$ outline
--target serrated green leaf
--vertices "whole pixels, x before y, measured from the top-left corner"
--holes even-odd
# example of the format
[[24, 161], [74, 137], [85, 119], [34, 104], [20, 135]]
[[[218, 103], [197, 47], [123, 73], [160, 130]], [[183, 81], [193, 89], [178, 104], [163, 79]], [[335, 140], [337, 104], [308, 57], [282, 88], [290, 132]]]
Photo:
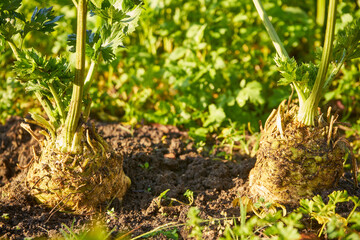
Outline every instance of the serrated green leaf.
[[29, 51], [25, 51], [20, 54], [20, 58], [16, 61], [14, 66], [14, 70], [17, 75], [17, 79], [24, 83], [31, 81], [52, 82], [56, 79], [61, 79], [64, 84], [65, 84], [71, 80], [73, 76], [70, 70], [69, 65], [66, 59], [62, 58], [46, 58], [42, 56], [34, 50]]
[[[87, 52], [92, 55], [93, 60], [97, 58], [98, 54], [101, 54], [105, 62], [112, 62], [116, 57], [119, 47], [123, 47], [123, 40], [125, 35], [133, 32], [138, 24], [137, 23], [142, 9], [141, 7], [142, 1], [135, 1], [129, 0], [125, 1], [121, 0], [92, 0], [90, 6], [93, 15], [97, 15], [105, 20], [105, 24], [95, 34], [101, 38], [101, 45], [98, 40], [94, 45], [89, 44], [93, 50], [88, 49]], [[74, 37], [72, 34], [72, 42], [69, 41], [68, 45], [72, 46], [70, 50], [74, 51]]]
[[258, 82], [257, 81], [253, 81], [246, 84], [245, 88], [241, 89], [237, 95], [236, 100], [238, 104], [240, 107], [244, 107], [247, 101], [249, 101], [254, 104], [263, 104], [265, 100], [264, 99], [261, 93], [262, 89], [262, 85]]
[[199, 44], [202, 40], [204, 35], [204, 32], [207, 26], [207, 24], [202, 25], [194, 24], [187, 30], [186, 37], [190, 39], [192, 39], [197, 43]]
[[327, 204], [331, 204], [336, 205], [337, 203], [344, 202], [349, 200], [348, 198], [348, 194], [346, 190], [342, 191], [335, 191], [328, 195], [329, 199], [329, 203]]
[[[99, 34], [97, 33], [92, 32], [91, 30], [87, 30], [86, 33], [86, 52], [85, 50], [86, 56], [87, 56], [95, 60], [96, 60], [98, 56], [99, 49], [101, 45], [102, 41]], [[69, 34], [67, 40], [67, 44], [70, 48], [69, 49], [70, 52], [75, 52], [76, 50], [76, 34]]]
[[300, 202], [300, 207], [296, 210], [299, 212], [305, 214], [311, 214], [314, 210], [314, 201], [307, 199], [301, 199]]
[[32, 31], [37, 31], [45, 33], [49, 33], [54, 31], [54, 27], [58, 24], [56, 22], [60, 20], [63, 16], [63, 15], [58, 16], [54, 16], [54, 14], [53, 7], [37, 9], [37, 6], [33, 12], [30, 22], [25, 22], [24, 28], [22, 34], [23, 39], [27, 34], [28, 33]]
[[219, 123], [223, 122], [226, 117], [226, 115], [224, 111], [221, 107], [217, 107], [215, 104], [211, 104], [210, 106], [209, 104], [209, 115], [205, 122], [204, 123], [204, 127], [206, 127], [213, 123]]
[[274, 59], [279, 71], [283, 77], [283, 78], [278, 81], [278, 84], [281, 85], [287, 85], [295, 81], [296, 81], [296, 74], [297, 64], [295, 59], [294, 58], [288, 59], [283, 59], [279, 57], [277, 57]]
[[283, 222], [276, 222], [275, 224], [266, 229], [264, 233], [269, 236], [277, 236], [277, 239], [299, 239], [300, 237], [300, 233], [299, 235], [298, 230], [291, 226], [285, 226]]
[[15, 34], [19, 33], [19, 31], [14, 24], [10, 22], [7, 22], [0, 25], [0, 36], [2, 36], [5, 40], [9, 41]]
[[141, 13], [143, 9], [142, 9], [141, 5], [138, 5], [136, 8], [128, 12], [127, 13], [127, 18], [122, 21], [124, 23], [126, 23], [126, 25], [124, 29], [124, 33], [127, 34], [131, 34], [135, 30], [138, 25], [138, 23]]
[[98, 6], [100, 2], [100, 1], [95, 2], [95, 4], [90, 5], [90, 8], [93, 14], [98, 16], [104, 19], [108, 24], [112, 24], [116, 22], [119, 22], [127, 17], [126, 12], [125, 12], [121, 9], [115, 8], [115, 6], [111, 4], [108, 0], [104, 0], [102, 1], [101, 2], [101, 7]]
[[326, 226], [327, 226], [327, 229], [326, 229], [328, 236], [329, 239], [343, 239], [343, 238], [346, 234], [346, 223], [337, 217], [336, 216], [332, 216], [328, 222]]
[[283, 78], [281, 78], [278, 82], [279, 85], [287, 85], [291, 83], [297, 83], [299, 87], [299, 90], [301, 90], [305, 97], [308, 97], [315, 82], [318, 70], [318, 66], [312, 63], [303, 63], [299, 66], [296, 62], [294, 58], [289, 58], [281, 59], [280, 57], [276, 57], [275, 60], [278, 70], [281, 74]]
[[333, 61], [338, 62], [342, 59], [343, 52], [344, 48], [346, 52], [345, 60], [349, 60], [360, 57], [360, 19], [356, 19], [356, 20], [350, 22], [343, 30], [339, 31], [336, 37], [336, 43], [334, 47], [333, 54]]
[[360, 199], [356, 196], [350, 196], [349, 199], [350, 200], [356, 205], [360, 205]]

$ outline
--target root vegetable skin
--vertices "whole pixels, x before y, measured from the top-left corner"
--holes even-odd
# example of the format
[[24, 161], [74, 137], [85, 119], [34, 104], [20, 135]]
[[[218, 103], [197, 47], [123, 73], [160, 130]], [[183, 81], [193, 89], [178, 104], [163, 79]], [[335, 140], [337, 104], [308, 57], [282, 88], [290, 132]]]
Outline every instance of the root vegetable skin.
[[[260, 141], [260, 147], [257, 153], [257, 161], [255, 166], [251, 171], [249, 177], [250, 192], [253, 197], [264, 197], [266, 200], [283, 204], [297, 205], [301, 198], [311, 197], [316, 190], [332, 188], [338, 181], [342, 175], [343, 171], [343, 159], [345, 154], [345, 150], [341, 148], [341, 144], [338, 144], [339, 138], [336, 133], [337, 127], [332, 127], [324, 121], [318, 121], [317, 126], [307, 126], [295, 120], [294, 121], [297, 106], [285, 112], [282, 118], [283, 134], [280, 134], [276, 125], [276, 120], [271, 120], [263, 131]], [[329, 142], [329, 135], [331, 138]]]
[[81, 143], [82, 147], [82, 154], [70, 154], [54, 150], [54, 142], [44, 140], [40, 157], [36, 158], [27, 175], [26, 181], [27, 185], [31, 190], [31, 194], [40, 202], [50, 207], [54, 207], [61, 210], [71, 211], [77, 213], [90, 213], [95, 211], [99, 205], [111, 200], [115, 197], [122, 199], [130, 185], [130, 180], [123, 171], [123, 157], [118, 155], [106, 145], [99, 142], [93, 133], [93, 137], [86, 139], [82, 139]]

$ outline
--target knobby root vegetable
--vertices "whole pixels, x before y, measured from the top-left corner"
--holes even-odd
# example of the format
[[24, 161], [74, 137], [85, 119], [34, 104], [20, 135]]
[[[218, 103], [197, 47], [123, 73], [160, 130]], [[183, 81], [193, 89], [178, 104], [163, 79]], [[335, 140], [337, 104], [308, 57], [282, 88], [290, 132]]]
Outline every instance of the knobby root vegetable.
[[317, 123], [313, 126], [307, 126], [295, 120], [299, 108], [296, 106], [286, 108], [284, 102], [279, 107], [277, 111], [270, 115], [263, 129], [255, 167], [250, 171], [249, 180], [250, 193], [254, 198], [263, 197], [268, 201], [283, 204], [297, 205], [301, 198], [311, 197], [315, 191], [332, 188], [338, 181], [342, 175], [343, 171], [343, 161], [345, 154], [344, 146], [346, 145], [346, 141], [340, 138], [337, 133], [338, 128], [335, 124], [336, 118], [328, 113], [327, 122], [321, 114], [317, 118]]
[[57, 150], [54, 142], [48, 139], [41, 142], [42, 149], [40, 156], [36, 157], [29, 169], [26, 179], [26, 183], [29, 188], [32, 195], [40, 202], [52, 208], [57, 208], [61, 210], [72, 211], [76, 213], [87, 213], [92, 212], [101, 204], [107, 201], [111, 201], [115, 198], [122, 199], [131, 182], [125, 174], [123, 170], [123, 157], [116, 154], [106, 142], [96, 133], [94, 128], [80, 127], [79, 133], [84, 137], [81, 141], [82, 150], [82, 154], [74, 154], [64, 153]]

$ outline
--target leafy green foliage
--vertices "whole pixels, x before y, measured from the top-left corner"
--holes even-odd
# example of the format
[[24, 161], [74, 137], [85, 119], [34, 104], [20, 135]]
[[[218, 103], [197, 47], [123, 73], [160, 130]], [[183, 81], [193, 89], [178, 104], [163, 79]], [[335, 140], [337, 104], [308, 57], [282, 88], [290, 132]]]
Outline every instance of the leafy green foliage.
[[188, 219], [188, 220], [186, 224], [191, 229], [189, 234], [188, 237], [197, 239], [198, 240], [202, 239], [202, 232], [203, 228], [200, 224], [204, 221], [199, 217], [200, 210], [195, 207], [191, 207], [189, 210], [187, 215]]
[[273, 239], [300, 239], [299, 229], [303, 229], [303, 225], [300, 222], [303, 214], [295, 213], [291, 213], [284, 218], [281, 211], [277, 211], [276, 213], [269, 213], [262, 219], [257, 216], [253, 216], [240, 225], [236, 225], [233, 227], [227, 226], [221, 239], [223, 240], [238, 239], [263, 239], [260, 234], [262, 234]]
[[285, 59], [281, 59], [280, 57], [276, 57], [275, 60], [277, 67], [283, 78], [280, 79], [278, 83], [280, 85], [287, 85], [294, 82], [297, 83], [303, 93], [307, 97], [309, 96], [315, 82], [316, 77], [318, 70], [318, 66], [312, 63], [302, 63], [299, 67], [297, 64], [295, 59], [293, 58], [287, 60]]
[[179, 239], [178, 229], [176, 228], [172, 228], [174, 229], [166, 230], [161, 230], [157, 231], [144, 235], [144, 238], [148, 238], [156, 236], [163, 236], [167, 238], [165, 239], [172, 239], [176, 240]]
[[[221, 0], [216, 2], [182, 1], [166, 1], [160, 4], [156, 2], [148, 2], [139, 24], [142, 29], [134, 40], [142, 44], [137, 46], [134, 41], [128, 49], [120, 49], [124, 56], [120, 63], [121, 69], [114, 67], [114, 71], [118, 70], [119, 79], [106, 79], [109, 88], [117, 91], [109, 91], [109, 95], [116, 99], [117, 105], [113, 109], [120, 108], [124, 110], [122, 120], [133, 124], [142, 120], [167, 124], [181, 125], [190, 130], [190, 135], [197, 139], [204, 139], [207, 134], [217, 131], [227, 125], [229, 121], [235, 122], [240, 126], [250, 121], [254, 127], [258, 126], [258, 119], [266, 120], [266, 109], [274, 108], [283, 98], [289, 96], [285, 91], [274, 89], [277, 74], [274, 68], [268, 68], [267, 62], [271, 62], [273, 57], [270, 53], [271, 43], [264, 33], [261, 22], [257, 20], [252, 1], [235, 1]], [[292, 33], [292, 43], [300, 48], [305, 45], [295, 44], [301, 42], [300, 38], [309, 33], [312, 22], [311, 18], [307, 16], [306, 20], [293, 19], [289, 20], [293, 24], [302, 24], [301, 31], [297, 29], [298, 35]], [[274, 10], [273, 18], [278, 21], [283, 16], [275, 12], [281, 8], [276, 4], [269, 4], [268, 8]], [[99, 107], [104, 98], [94, 99], [95, 108]], [[293, 31], [287, 27], [283, 27], [284, 31]], [[192, 14], [196, 10], [196, 15]], [[102, 114], [102, 118], [107, 117]]]
[[91, 6], [92, 14], [97, 15], [105, 20], [106, 20], [107, 23], [111, 25], [112, 23], [119, 22], [123, 21], [127, 16], [127, 15], [121, 8], [117, 8], [113, 5], [107, 0], [104, 0], [100, 1], [91, 1], [95, 4], [89, 6]]
[[0, 10], [2, 14], [5, 12], [12, 13], [20, 7], [21, 5], [22, 0], [3, 0], [0, 4]]
[[58, 24], [56, 22], [62, 18], [62, 15], [58, 16], [54, 16], [54, 12], [52, 7], [38, 9], [36, 6], [31, 17], [30, 21], [27, 21], [25, 15], [21, 13], [15, 11], [20, 7], [21, 1], [14, 0], [16, 1], [10, 1], [9, 5], [3, 4], [0, 10], [0, 36], [10, 42], [13, 36], [19, 33], [22, 39], [26, 37], [29, 32], [35, 31], [45, 33], [50, 33], [54, 31], [54, 27]]
[[[247, 102], [253, 103], [255, 105], [263, 105], [265, 101], [263, 97], [262, 96], [262, 84], [256, 81], [252, 81], [243, 86], [242, 88], [238, 93], [236, 99], [237, 102], [240, 107], [244, 107], [245, 106]], [[239, 86], [242, 86], [244, 82], [242, 81]]]
[[[11, 38], [14, 34], [18, 33], [18, 30], [15, 25], [15, 19], [16, 13], [15, 11], [19, 8], [21, 4], [21, 0], [20, 1], [16, 0], [10, 0], [2, 3], [1, 2], [0, 9], [0, 39], [7, 40], [11, 39]], [[3, 41], [2, 46], [4, 43]]]
[[25, 18], [17, 16], [24, 22], [23, 32], [22, 30], [21, 34], [23, 38], [31, 31], [37, 31], [45, 33], [50, 33], [54, 31], [54, 27], [58, 24], [55, 23], [60, 20], [63, 16], [62, 15], [58, 16], [54, 15], [53, 7], [39, 9], [36, 7], [34, 11], [30, 21], [29, 22], [25, 20]]
[[[354, 196], [349, 196], [346, 190], [342, 191], [335, 191], [328, 195], [329, 200], [326, 205], [320, 195], [315, 196], [312, 200], [306, 199], [300, 200], [300, 207], [296, 210], [301, 213], [310, 215], [312, 218], [316, 219], [318, 223], [323, 225], [323, 229], [326, 225], [327, 229], [327, 233], [330, 239], [338, 238], [351, 239], [346, 237], [353, 235], [353, 229], [359, 229], [359, 226], [356, 221], [359, 218], [358, 213], [354, 214], [356, 209], [360, 206], [360, 201], [358, 197]], [[354, 205], [353, 209], [346, 219], [336, 213], [336, 204], [345, 202], [352, 201]], [[320, 234], [323, 233], [321, 229]]]
[[52, 110], [52, 114], [58, 118], [64, 118], [64, 110], [70, 101], [70, 97], [69, 93], [71, 89], [73, 78], [73, 74], [70, 70], [70, 67], [66, 59], [62, 58], [48, 58], [44, 57], [39, 53], [34, 50], [21, 52], [18, 59], [13, 66], [16, 72], [16, 77], [25, 87], [27, 91], [38, 93], [41, 95], [42, 100], [50, 102], [55, 99], [57, 106]]
[[[44, 57], [38, 52], [34, 50], [23, 50], [25, 44], [25, 37], [31, 32], [49, 33], [54, 31], [54, 28], [62, 17], [54, 15], [53, 7], [45, 8], [40, 8], [36, 7], [28, 21], [25, 13], [16, 11], [21, 2], [15, 1], [10, 3], [10, 7], [5, 8], [3, 4], [0, 13], [0, 39], [2, 45], [8, 43], [17, 60], [14, 66], [17, 79], [24, 83], [28, 91], [34, 91], [37, 97], [49, 118], [49, 120], [56, 128], [65, 122], [70, 98], [70, 91], [73, 74], [70, 70], [67, 58], [48, 58]], [[141, 12], [140, 6], [143, 3], [136, 1], [140, 5], [136, 5], [128, 1], [119, 7], [126, 7], [126, 9], [117, 9], [123, 12], [121, 19], [115, 18], [116, 22], [106, 22], [99, 28], [98, 32], [87, 31], [87, 46], [86, 51], [87, 55], [91, 57], [92, 63], [95, 67], [89, 69], [89, 78], [87, 81], [90, 86], [94, 70], [101, 53], [101, 55], [107, 63], [115, 59], [116, 49], [122, 42], [125, 35], [132, 32], [137, 25], [137, 21]], [[90, 101], [87, 94], [88, 87], [86, 87], [84, 97], [81, 101], [85, 102], [84, 111], [84, 118], [88, 116]], [[104, 9], [109, 8], [117, 8], [116, 5], [123, 1], [110, 1], [100, 1], [106, 5], [100, 6]], [[68, 42], [70, 46], [70, 51], [74, 51], [75, 47], [76, 35], [70, 35]], [[135, 7], [131, 10], [129, 6]]]
[[[286, 85], [294, 82], [294, 84], [300, 100], [300, 111], [304, 111], [300, 115], [305, 115], [313, 111], [311, 107], [306, 110], [302, 108], [302, 105], [309, 97], [316, 80], [317, 80], [321, 89], [317, 89], [312, 96], [314, 98], [320, 98], [329, 85], [334, 79], [342, 67], [345, 61], [360, 57], [360, 20], [355, 20], [348, 23], [343, 30], [338, 31], [336, 39], [336, 44], [333, 51], [332, 64], [327, 73], [325, 73], [320, 79], [317, 75], [320, 64], [316, 65], [311, 62], [298, 66], [294, 58], [289, 59], [287, 58], [282, 58], [278, 56], [275, 59], [279, 71], [283, 77], [279, 82], [279, 84]], [[308, 123], [307, 124], [312, 123], [312, 120]], [[321, 55], [319, 52], [317, 55]]]
[[345, 62], [346, 61], [360, 57], [360, 19], [358, 19], [351, 22], [343, 29], [339, 31], [337, 37], [335, 46], [333, 52], [333, 59], [336, 61], [341, 61], [342, 58], [345, 58]]
[[[269, 112], [291, 93], [288, 86], [275, 86], [280, 74], [271, 65], [274, 55], [272, 44], [258, 18], [251, 0], [237, 1], [224, 0], [210, 1], [145, 1], [144, 9], [139, 24], [141, 29], [129, 40], [124, 38], [126, 31], [120, 36], [114, 36], [119, 42], [110, 40], [106, 43], [95, 40], [102, 30], [108, 32], [100, 36], [110, 36], [112, 28], [100, 29], [102, 23], [96, 15], [88, 19], [95, 39], [87, 47], [88, 56], [98, 56], [111, 63], [110, 67], [100, 64], [100, 72], [95, 76], [97, 85], [89, 90], [92, 100], [92, 117], [107, 121], [123, 121], [134, 125], [142, 121], [177, 125], [189, 130], [191, 136], [198, 140], [205, 140], [209, 133], [215, 131], [220, 132], [224, 128], [229, 128], [229, 121], [241, 128], [250, 121], [254, 129], [258, 129], [258, 120], [265, 121]], [[299, 64], [314, 59], [311, 53], [315, 47], [320, 45], [321, 28], [314, 23], [315, 10], [313, 0], [301, 1], [272, 1], [264, 0], [264, 6], [290, 55], [296, 57]], [[329, 83], [329, 90], [325, 95], [325, 102], [330, 104], [339, 103], [343, 119], [351, 122], [358, 117], [360, 109], [356, 104], [360, 99], [360, 90], [354, 81], [360, 77], [359, 60], [354, 60], [342, 69], [342, 78]], [[58, 23], [61, 27], [56, 28], [56, 34], [47, 35], [47, 39], [35, 37], [38, 32], [31, 32], [26, 40], [28, 46], [37, 46], [41, 52], [50, 55], [62, 52], [63, 58], [68, 54], [63, 51], [66, 47], [66, 37], [76, 27], [75, 12], [71, 8], [71, 1], [51, 1], [55, 11], [64, 16]], [[345, 0], [338, 4], [338, 21], [339, 31], [345, 28], [346, 24], [359, 17], [360, 13], [354, 1]], [[29, 99], [21, 100], [28, 95], [20, 91], [12, 101], [22, 104], [25, 113], [36, 106], [35, 102], [28, 106]], [[38, 1], [23, 0], [22, 10], [29, 20]], [[135, 8], [142, 3], [138, 1], [118, 1], [117, 8], [122, 10]], [[242, 95], [249, 84], [255, 81], [259, 83], [256, 89], [257, 95], [249, 98]], [[1, 73], [11, 76], [5, 66], [11, 66], [8, 51], [0, 55], [5, 58], [1, 64]], [[211, 122], [210, 105], [223, 112], [225, 117]], [[15, 105], [2, 114], [2, 122], [8, 113], [23, 114]], [[93, 0], [91, 8], [100, 7], [104, 2], [114, 3], [115, 1]], [[4, 6], [10, 6], [10, 2], [16, 3], [20, 0], [4, 0]], [[1, 75], [2, 87], [6, 90], [5, 78]], [[112, 57], [114, 52], [120, 53], [121, 57], [116, 59]], [[41, 4], [41, 8], [49, 7]], [[54, 45], [46, 44], [53, 41]]]
[[[118, 53], [118, 47], [124, 47], [123, 41], [125, 36], [133, 32], [137, 26], [137, 22], [142, 11], [141, 5], [144, 4], [140, 1], [136, 1], [136, 5], [133, 0], [127, 1], [118, 1], [100, 0], [98, 1], [91, 1], [90, 7], [92, 16], [97, 16], [101, 18], [104, 23], [100, 28], [94, 31], [88, 30], [86, 34], [86, 54], [95, 61], [101, 56], [106, 63], [109, 63], [115, 60]], [[69, 52], [75, 52], [76, 46], [76, 34], [69, 34], [67, 42], [70, 47]]]
[[47, 59], [34, 50], [24, 51], [19, 60], [15, 62], [14, 69], [16, 69], [17, 79], [24, 83], [31, 81], [37, 81], [48, 82], [52, 83], [55, 79], [59, 79], [58, 83], [66, 88], [68, 87], [68, 84], [71, 80], [73, 76], [68, 63], [66, 59], [62, 58], [55, 59], [51, 57]]

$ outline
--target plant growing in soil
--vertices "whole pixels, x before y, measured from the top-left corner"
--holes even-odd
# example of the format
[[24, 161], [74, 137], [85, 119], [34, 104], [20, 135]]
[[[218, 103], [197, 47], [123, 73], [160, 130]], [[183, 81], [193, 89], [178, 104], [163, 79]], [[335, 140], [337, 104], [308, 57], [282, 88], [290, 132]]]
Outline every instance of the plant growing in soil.
[[[27, 90], [33, 92], [45, 111], [46, 117], [32, 113], [32, 119], [25, 119], [26, 122], [35, 124], [45, 129], [39, 132], [45, 136], [43, 140], [37, 137], [28, 124], [21, 125], [38, 140], [41, 146], [41, 152], [39, 156], [35, 155], [28, 172], [26, 179], [27, 186], [31, 189], [31, 194], [40, 202], [52, 207], [56, 207], [77, 212], [87, 212], [92, 211], [102, 202], [116, 198], [122, 198], [130, 184], [130, 179], [124, 174], [122, 165], [123, 161], [122, 156], [118, 156], [94, 128], [86, 125], [90, 110], [91, 101], [88, 91], [94, 77], [98, 63], [103, 59], [107, 64], [115, 60], [118, 47], [123, 46], [122, 42], [125, 36], [134, 31], [142, 9], [142, 2], [138, 0], [72, 0], [77, 9], [77, 33], [69, 35], [68, 42], [71, 52], [75, 52], [76, 57], [74, 70], [66, 57], [59, 56], [55, 57], [46, 57], [34, 49], [25, 49], [26, 36], [31, 32], [36, 31], [47, 34], [53, 32], [57, 22], [63, 16], [55, 16], [52, 7], [39, 9], [35, 8], [30, 20], [26, 19], [25, 15], [18, 10], [21, 5], [21, 0], [4, 0], [0, 5], [0, 44], [7, 44], [12, 50], [16, 58], [14, 69], [17, 78], [25, 85]], [[86, 29], [89, 7], [90, 11], [90, 16], [99, 18], [101, 22], [100, 27], [94, 31]], [[86, 68], [86, 56], [90, 61]]]
[[274, 201], [279, 203], [298, 204], [300, 199], [312, 196], [315, 190], [326, 189], [332, 187], [337, 183], [343, 172], [343, 163], [345, 154], [351, 152], [346, 147], [346, 141], [339, 138], [337, 133], [336, 116], [331, 115], [331, 109], [328, 110], [325, 118], [318, 108], [319, 102], [330, 83], [336, 76], [345, 62], [354, 58], [360, 57], [360, 20], [354, 21], [338, 33], [334, 48], [333, 46], [336, 17], [336, 0], [329, 0], [328, 14], [324, 44], [319, 64], [309, 63], [297, 64], [294, 58], [290, 58], [269, 20], [260, 0], [253, 0], [260, 16], [273, 42], [277, 52], [277, 56], [275, 60], [279, 70], [283, 77], [278, 83], [283, 84], [291, 84], [296, 91], [299, 101], [299, 106], [283, 101], [276, 110], [274, 110], [268, 118], [263, 129], [255, 167], [251, 171], [249, 176], [250, 192], [255, 197], [263, 196], [269, 201]]

